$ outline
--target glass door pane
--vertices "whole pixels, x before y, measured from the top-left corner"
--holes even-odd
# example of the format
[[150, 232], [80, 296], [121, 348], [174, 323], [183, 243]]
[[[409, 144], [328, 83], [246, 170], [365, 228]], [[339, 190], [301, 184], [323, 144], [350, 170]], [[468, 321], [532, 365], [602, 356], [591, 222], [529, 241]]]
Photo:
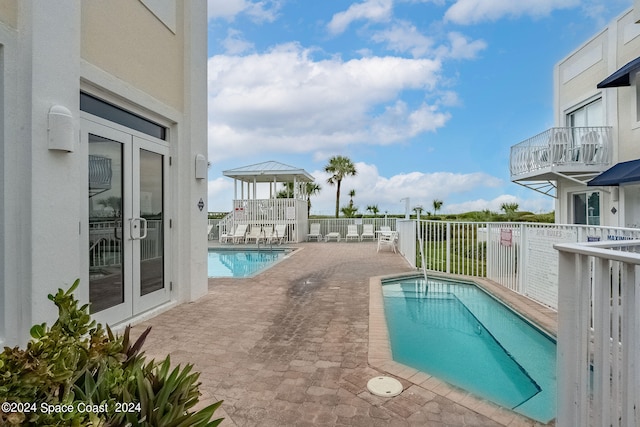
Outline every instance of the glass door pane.
[[589, 194], [588, 193], [587, 208], [587, 225], [600, 225], [600, 192], [594, 192]]
[[142, 296], [164, 288], [164, 202], [163, 155], [140, 148], [139, 157], [140, 180], [139, 195], [141, 226], [143, 228], [140, 240], [140, 295]]
[[573, 194], [573, 211], [574, 215], [573, 222], [575, 224], [587, 224], [586, 205], [587, 205], [586, 194], [584, 193]]
[[89, 133], [88, 140], [89, 155], [88, 160], [89, 236], [89, 292], [91, 314], [122, 304], [125, 300], [125, 260], [125, 247], [123, 243], [123, 180], [123, 144]]

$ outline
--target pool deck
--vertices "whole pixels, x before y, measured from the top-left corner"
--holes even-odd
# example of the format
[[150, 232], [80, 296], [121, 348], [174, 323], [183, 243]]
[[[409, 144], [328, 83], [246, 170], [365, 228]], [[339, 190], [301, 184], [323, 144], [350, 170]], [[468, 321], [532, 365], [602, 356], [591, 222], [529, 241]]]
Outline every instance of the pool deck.
[[[290, 245], [299, 248], [286, 259], [254, 277], [245, 279], [222, 278], [209, 280], [209, 293], [195, 302], [180, 305], [134, 327], [134, 333], [141, 333], [148, 325], [153, 327], [143, 348], [148, 358], [163, 358], [169, 353], [173, 364], [193, 363], [201, 375], [201, 405], [225, 400], [215, 417], [225, 417], [222, 426], [537, 426], [541, 424], [477, 398], [425, 374], [391, 361], [379, 283], [381, 276], [414, 272], [401, 256], [388, 251], [377, 253], [375, 243], [313, 242]], [[518, 306], [551, 332], [555, 329], [555, 312], [498, 288], [498, 297]], [[369, 379], [381, 375], [395, 376], [406, 389], [394, 398], [382, 398], [369, 393], [366, 386]]]

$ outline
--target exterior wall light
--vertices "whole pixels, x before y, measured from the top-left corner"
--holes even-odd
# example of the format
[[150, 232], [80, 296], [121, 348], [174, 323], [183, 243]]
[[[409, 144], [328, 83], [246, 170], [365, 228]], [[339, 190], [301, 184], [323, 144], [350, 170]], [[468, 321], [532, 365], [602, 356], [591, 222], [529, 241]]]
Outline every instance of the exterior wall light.
[[69, 109], [60, 105], [55, 105], [50, 108], [48, 115], [48, 144], [50, 150], [57, 150], [67, 152], [74, 152], [74, 128], [73, 117]]
[[198, 154], [195, 158], [195, 178], [198, 179], [206, 179], [207, 177], [208, 162], [204, 155], [200, 154]]

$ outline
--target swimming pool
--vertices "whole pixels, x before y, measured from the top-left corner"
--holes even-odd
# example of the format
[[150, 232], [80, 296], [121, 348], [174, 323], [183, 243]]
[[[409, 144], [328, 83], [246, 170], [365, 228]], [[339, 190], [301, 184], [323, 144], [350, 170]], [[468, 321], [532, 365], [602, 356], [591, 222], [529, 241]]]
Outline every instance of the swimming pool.
[[384, 308], [394, 360], [425, 372], [507, 408], [539, 421], [546, 423], [555, 418], [556, 410], [556, 342], [473, 284], [430, 278], [426, 284], [423, 278], [407, 278], [383, 281]]
[[241, 250], [219, 249], [209, 249], [208, 256], [208, 277], [234, 277], [239, 278], [252, 276], [270, 267], [284, 258], [292, 251], [288, 249], [272, 249], [269, 248], [261, 250]]

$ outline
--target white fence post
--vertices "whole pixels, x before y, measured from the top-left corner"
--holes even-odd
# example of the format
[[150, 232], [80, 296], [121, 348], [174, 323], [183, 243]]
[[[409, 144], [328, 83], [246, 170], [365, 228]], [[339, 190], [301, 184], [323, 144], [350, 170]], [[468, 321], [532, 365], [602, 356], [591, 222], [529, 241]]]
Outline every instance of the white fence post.
[[450, 273], [451, 269], [451, 242], [452, 238], [451, 233], [451, 223], [447, 221], [446, 226], [446, 232], [444, 238], [445, 238], [446, 246], [446, 273]]
[[589, 272], [577, 266], [588, 266], [587, 257], [562, 251], [559, 254], [559, 281], [562, 285], [559, 289], [559, 306], [563, 308], [558, 313], [557, 382], [557, 396], [558, 404], [556, 421], [558, 426], [588, 426], [588, 406], [580, 403], [587, 394], [589, 369], [585, 355], [587, 351], [588, 340], [589, 322], [585, 313], [589, 313], [588, 300], [590, 291], [588, 282]]

